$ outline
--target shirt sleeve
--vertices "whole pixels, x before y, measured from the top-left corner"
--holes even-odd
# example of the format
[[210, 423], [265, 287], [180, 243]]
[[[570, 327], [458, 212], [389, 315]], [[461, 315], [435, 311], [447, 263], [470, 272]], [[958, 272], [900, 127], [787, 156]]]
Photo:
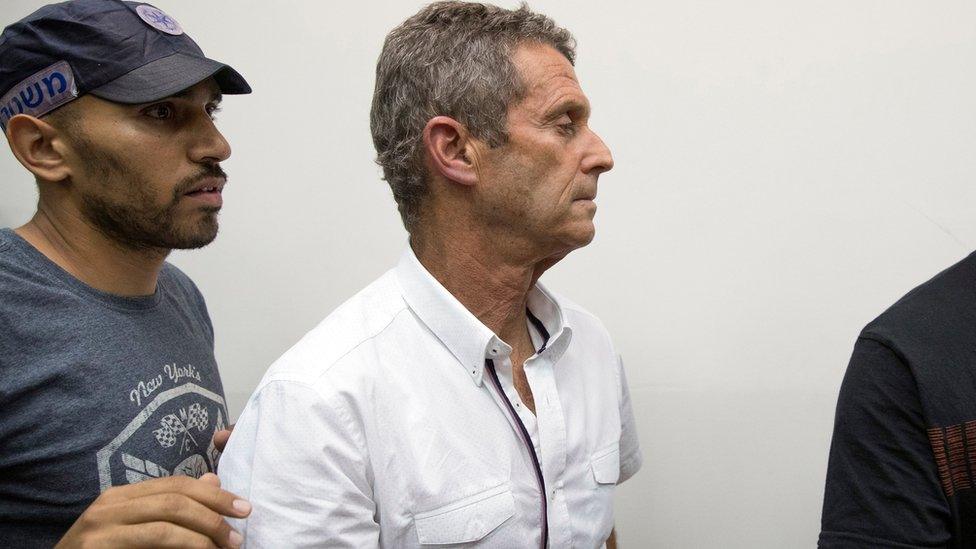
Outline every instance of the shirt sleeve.
[[624, 371], [622, 357], [618, 356], [617, 377], [619, 396], [619, 412], [621, 423], [621, 434], [619, 446], [620, 456], [620, 472], [618, 484], [622, 483], [634, 475], [641, 467], [643, 458], [639, 443], [626, 375]]
[[378, 546], [379, 527], [375, 519], [376, 507], [372, 497], [371, 476], [361, 429], [354, 425], [348, 412], [336, 401], [330, 402], [311, 387], [294, 381], [271, 381], [252, 398], [237, 424], [221, 462], [219, 473], [225, 489], [249, 500], [254, 508], [246, 521], [232, 521], [232, 525], [245, 536], [245, 546], [253, 548], [280, 547], [284, 541], [289, 547], [318, 547], [357, 548]]
[[938, 479], [937, 465], [928, 439], [920, 401], [915, 380], [908, 366], [891, 348], [875, 340], [862, 337], [857, 342], [840, 391], [830, 452], [819, 543], [820, 548], [943, 547], [950, 541], [950, 514], [947, 501]]

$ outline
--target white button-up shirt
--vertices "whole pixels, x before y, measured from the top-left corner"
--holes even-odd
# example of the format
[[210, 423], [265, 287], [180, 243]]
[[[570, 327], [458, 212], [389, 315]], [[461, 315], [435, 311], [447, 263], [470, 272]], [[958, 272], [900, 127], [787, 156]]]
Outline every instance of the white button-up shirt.
[[638, 471], [641, 459], [625, 376], [606, 330], [592, 314], [536, 285], [528, 299], [528, 311], [541, 322], [529, 328], [541, 351], [525, 362], [524, 371], [535, 401], [535, 415], [523, 404], [512, 382], [511, 349], [438, 283], [408, 248], [397, 266], [338, 308], [272, 366], [250, 399], [221, 460], [219, 473], [225, 488], [250, 500], [254, 507], [248, 520], [234, 522], [250, 547], [415, 547], [469, 543], [471, 547], [540, 548], [546, 534], [550, 548], [600, 548], [613, 527], [613, 487]]

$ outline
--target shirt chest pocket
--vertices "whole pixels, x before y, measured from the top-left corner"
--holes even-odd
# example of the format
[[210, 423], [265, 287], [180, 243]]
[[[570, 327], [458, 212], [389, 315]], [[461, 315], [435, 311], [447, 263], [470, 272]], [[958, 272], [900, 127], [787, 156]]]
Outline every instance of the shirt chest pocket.
[[596, 484], [616, 484], [619, 478], [620, 471], [619, 448], [619, 444], [615, 442], [611, 445], [596, 452], [592, 455], [590, 463]]
[[469, 543], [479, 541], [500, 526], [514, 515], [514, 499], [508, 484], [504, 484], [429, 511], [415, 514], [414, 521], [420, 545], [445, 545]]

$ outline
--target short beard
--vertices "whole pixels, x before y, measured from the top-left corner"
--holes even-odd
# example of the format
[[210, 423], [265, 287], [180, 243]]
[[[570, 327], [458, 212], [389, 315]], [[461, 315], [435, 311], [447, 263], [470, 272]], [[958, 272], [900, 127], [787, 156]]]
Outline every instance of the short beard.
[[[170, 201], [162, 207], [156, 204], [148, 182], [115, 156], [99, 148], [90, 140], [79, 132], [72, 132], [70, 139], [74, 147], [87, 162], [87, 177], [101, 182], [102, 192], [88, 192], [82, 198], [82, 213], [95, 228], [122, 247], [139, 252], [168, 251], [174, 249], [194, 249], [203, 247], [214, 240], [218, 231], [217, 215], [220, 207], [202, 207], [194, 215], [202, 215], [201, 219], [190, 227], [180, 226], [177, 214], [178, 206], [184, 195], [205, 177], [227, 177], [218, 163], [205, 164], [200, 173], [182, 180], [175, 187]], [[128, 194], [129, 200], [119, 200]]]

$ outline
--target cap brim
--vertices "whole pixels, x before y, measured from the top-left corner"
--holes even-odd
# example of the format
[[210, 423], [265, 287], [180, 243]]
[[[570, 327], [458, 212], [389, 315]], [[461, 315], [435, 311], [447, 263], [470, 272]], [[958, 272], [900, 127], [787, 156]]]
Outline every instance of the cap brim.
[[177, 53], [144, 65], [110, 82], [90, 91], [94, 95], [110, 101], [132, 104], [151, 102], [176, 94], [212, 76], [223, 94], [247, 94], [251, 92], [251, 88], [242, 76], [228, 65], [206, 58]]

